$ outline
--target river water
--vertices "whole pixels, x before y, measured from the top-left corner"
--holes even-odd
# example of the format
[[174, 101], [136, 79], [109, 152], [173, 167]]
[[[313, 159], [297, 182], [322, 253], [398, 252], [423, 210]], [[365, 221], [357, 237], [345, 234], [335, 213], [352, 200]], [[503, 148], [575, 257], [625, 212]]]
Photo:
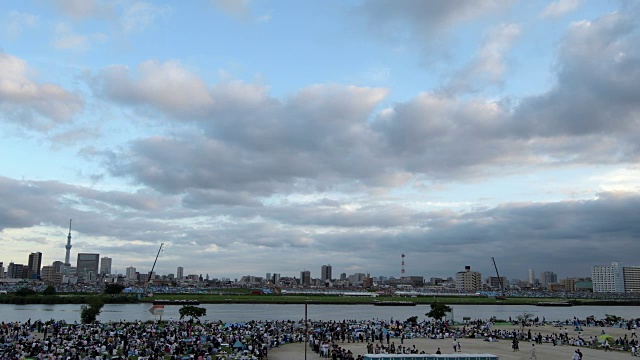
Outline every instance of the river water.
[[[592, 315], [599, 319], [604, 318], [606, 313], [627, 319], [640, 318], [640, 306], [585, 306], [563, 307], [539, 307], [531, 305], [452, 305], [454, 321], [462, 321], [465, 316], [474, 319], [488, 319], [494, 316], [500, 319], [516, 318], [525, 313], [550, 321], [571, 319], [575, 316], [581, 320]], [[402, 320], [416, 315], [422, 321], [430, 309], [428, 305], [407, 306], [339, 305], [316, 305], [308, 304], [308, 320], [335, 320], [352, 319], [356, 320], [383, 319], [388, 320], [392, 318]], [[246, 322], [252, 320], [299, 320], [305, 317], [304, 305], [244, 304], [202, 304], [208, 314], [200, 320], [231, 322]], [[68, 322], [80, 321], [80, 305], [65, 304], [61, 305], [20, 305], [0, 304], [0, 321], [9, 322], [32, 320], [64, 320]], [[103, 322], [124, 320], [129, 321], [139, 320], [143, 321], [156, 319], [149, 311], [151, 304], [106, 304], [97, 320]], [[179, 319], [179, 306], [166, 305], [162, 320]]]

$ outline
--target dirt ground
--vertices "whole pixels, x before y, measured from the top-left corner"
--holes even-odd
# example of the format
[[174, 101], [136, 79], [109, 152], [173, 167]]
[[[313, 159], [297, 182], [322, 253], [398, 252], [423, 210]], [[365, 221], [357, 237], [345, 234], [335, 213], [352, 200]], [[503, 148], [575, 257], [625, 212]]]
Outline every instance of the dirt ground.
[[[513, 352], [510, 340], [504, 340], [491, 343], [478, 339], [460, 339], [462, 353], [473, 354], [491, 354], [496, 355], [502, 360], [530, 359], [531, 353], [531, 343], [520, 342], [520, 352]], [[554, 346], [550, 343], [535, 344], [537, 359], [545, 359], [554, 360], [571, 359], [574, 352], [578, 347], [565, 345], [561, 346]], [[434, 354], [439, 347], [443, 354], [453, 354], [452, 339], [435, 340], [418, 338], [419, 339], [405, 339], [404, 346], [414, 346], [421, 351]], [[304, 343], [289, 344], [270, 350], [269, 360], [296, 360], [305, 359], [305, 350]], [[601, 349], [591, 349], [587, 347], [580, 347], [584, 360], [599, 359], [630, 359], [630, 352], [614, 351], [605, 352]], [[617, 338], [631, 335], [631, 331], [618, 328], [583, 327], [581, 332], [584, 339], [588, 339], [592, 336], [596, 337], [600, 335], [602, 330], [607, 334]], [[339, 343], [341, 347], [351, 350], [355, 356], [366, 354], [366, 343]], [[559, 333], [561, 328], [549, 326], [530, 327], [532, 334], [542, 333], [541, 335]], [[563, 327], [562, 331], [568, 329], [570, 337], [577, 337], [579, 333], [572, 328]], [[306, 359], [317, 359], [319, 355], [307, 349]], [[500, 326], [499, 329], [514, 329], [519, 327], [513, 326]], [[396, 346], [400, 344], [399, 339], [392, 339]]]

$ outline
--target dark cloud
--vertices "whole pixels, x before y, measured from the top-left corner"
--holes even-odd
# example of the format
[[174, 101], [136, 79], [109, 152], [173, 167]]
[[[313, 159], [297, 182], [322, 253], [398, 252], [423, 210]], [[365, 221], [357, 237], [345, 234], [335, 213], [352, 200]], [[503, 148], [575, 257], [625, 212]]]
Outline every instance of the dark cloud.
[[[141, 192], [124, 195], [109, 191], [104, 192], [53, 182], [22, 182], [0, 177], [0, 194], [3, 200], [0, 210], [0, 227], [11, 242], [8, 230], [44, 226], [58, 228], [46, 237], [46, 243], [62, 251], [69, 217], [73, 219], [74, 251], [93, 251], [114, 256], [123, 264], [146, 264], [162, 241], [166, 244], [164, 271], [174, 271], [166, 267], [189, 259], [189, 265], [221, 274], [235, 262], [253, 258], [272, 259], [253, 266], [260, 271], [289, 271], [294, 274], [302, 268], [329, 262], [337, 269], [369, 271], [376, 275], [391, 275], [397, 272], [400, 253], [408, 254], [408, 273], [429, 276], [449, 276], [469, 264], [486, 275], [492, 273], [490, 258], [495, 256], [503, 272], [508, 277], [523, 277], [521, 264], [529, 264], [538, 271], [553, 270], [564, 276], [587, 275], [592, 265], [616, 260], [633, 265], [640, 246], [636, 240], [640, 234], [640, 218], [635, 210], [640, 206], [640, 196], [636, 193], [610, 192], [600, 194], [592, 200], [566, 201], [543, 203], [508, 203], [495, 207], [466, 211], [416, 211], [392, 203], [372, 205], [346, 210], [331, 200], [327, 205], [292, 203], [270, 204], [259, 207], [223, 204], [194, 211], [180, 208], [175, 201], [157, 201], [155, 193]], [[45, 238], [17, 237], [16, 241], [44, 241]], [[205, 264], [215, 257], [215, 270]]]
[[375, 0], [364, 2], [353, 9], [353, 13], [364, 20], [369, 34], [374, 34], [376, 38], [395, 42], [408, 40], [414, 45], [427, 49], [432, 49], [439, 41], [444, 42], [449, 31], [457, 25], [466, 21], [471, 21], [488, 14], [497, 9], [510, 7], [510, 1], [474, 1], [462, 0], [433, 2], [416, 0], [404, 1], [401, 7], [397, 2], [390, 0]]
[[546, 93], [524, 99], [513, 115], [514, 131], [521, 137], [551, 137], [620, 134], [631, 132], [637, 135], [640, 98], [640, 35], [638, 31], [637, 10], [626, 13], [618, 12], [605, 15], [592, 21], [581, 21], [572, 24], [565, 38], [560, 45], [558, 62], [556, 66], [558, 70], [558, 80], [556, 85]]
[[183, 206], [190, 208], [199, 208], [211, 205], [241, 206], [258, 207], [264, 205], [259, 201], [251, 198], [249, 194], [245, 192], [236, 193], [212, 190], [208, 191], [196, 190], [192, 190], [184, 196], [182, 202]]

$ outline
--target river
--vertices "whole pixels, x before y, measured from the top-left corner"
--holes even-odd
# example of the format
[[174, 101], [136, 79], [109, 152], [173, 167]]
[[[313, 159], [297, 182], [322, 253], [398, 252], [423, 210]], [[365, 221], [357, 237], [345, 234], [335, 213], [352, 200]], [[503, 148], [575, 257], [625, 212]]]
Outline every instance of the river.
[[[575, 316], [581, 320], [591, 315], [599, 319], [608, 314], [619, 316], [626, 319], [640, 318], [640, 306], [585, 306], [563, 307], [540, 307], [529, 305], [452, 305], [454, 321], [462, 321], [465, 316], [474, 319], [487, 319], [495, 315], [498, 319], [516, 318], [525, 313], [550, 321], [571, 319]], [[384, 307], [369, 305], [316, 305], [308, 304], [308, 318], [312, 320], [335, 320], [352, 319], [356, 320], [381, 319], [396, 319], [405, 320], [413, 315], [422, 320], [430, 309], [428, 305]], [[299, 320], [304, 318], [304, 305], [242, 304], [204, 304], [199, 306], [207, 309], [207, 315], [202, 320], [230, 322], [246, 322], [252, 320]], [[55, 305], [22, 305], [0, 304], [0, 321], [9, 322], [32, 320], [64, 320], [68, 322], [80, 321], [80, 305], [67, 304]], [[115, 321], [154, 320], [154, 316], [149, 312], [150, 304], [106, 304], [97, 320], [102, 322]], [[167, 305], [162, 320], [179, 319], [179, 306]]]

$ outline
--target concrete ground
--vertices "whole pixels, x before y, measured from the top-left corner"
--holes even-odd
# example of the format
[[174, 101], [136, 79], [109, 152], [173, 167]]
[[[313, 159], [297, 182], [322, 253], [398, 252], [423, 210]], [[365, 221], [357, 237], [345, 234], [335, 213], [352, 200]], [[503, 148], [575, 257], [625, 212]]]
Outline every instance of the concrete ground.
[[[513, 352], [510, 340], [502, 340], [492, 343], [478, 339], [460, 339], [462, 353], [491, 354], [496, 355], [502, 360], [530, 359], [531, 353], [531, 343], [520, 341], [520, 352]], [[571, 359], [573, 354], [577, 347], [573, 346], [554, 346], [550, 343], [535, 344], [537, 359], [561, 360], [566, 359]], [[415, 345], [418, 350], [434, 354], [439, 347], [444, 355], [453, 353], [452, 345], [453, 339], [432, 340], [428, 339], [407, 339], [403, 342], [405, 347]], [[305, 359], [304, 350], [304, 342], [294, 344], [287, 344], [278, 348], [271, 349], [269, 353], [269, 360], [298, 360]], [[630, 352], [614, 351], [605, 352], [600, 349], [591, 349], [587, 347], [580, 347], [584, 360], [601, 359], [627, 359], [631, 357]], [[583, 327], [582, 333], [584, 340], [592, 336], [596, 337], [600, 335], [602, 330], [616, 339], [625, 335], [631, 337], [631, 332], [625, 329], [615, 328]], [[366, 343], [339, 343], [340, 346], [352, 351], [355, 357], [366, 354]], [[530, 327], [532, 334], [546, 334], [559, 333], [560, 328], [550, 326]], [[319, 355], [307, 349], [306, 359], [318, 359]], [[569, 337], [577, 337], [578, 332], [569, 327]], [[518, 327], [506, 326], [500, 326], [499, 329], [513, 329]], [[399, 339], [391, 339], [395, 342], [396, 346], [400, 344]]]

